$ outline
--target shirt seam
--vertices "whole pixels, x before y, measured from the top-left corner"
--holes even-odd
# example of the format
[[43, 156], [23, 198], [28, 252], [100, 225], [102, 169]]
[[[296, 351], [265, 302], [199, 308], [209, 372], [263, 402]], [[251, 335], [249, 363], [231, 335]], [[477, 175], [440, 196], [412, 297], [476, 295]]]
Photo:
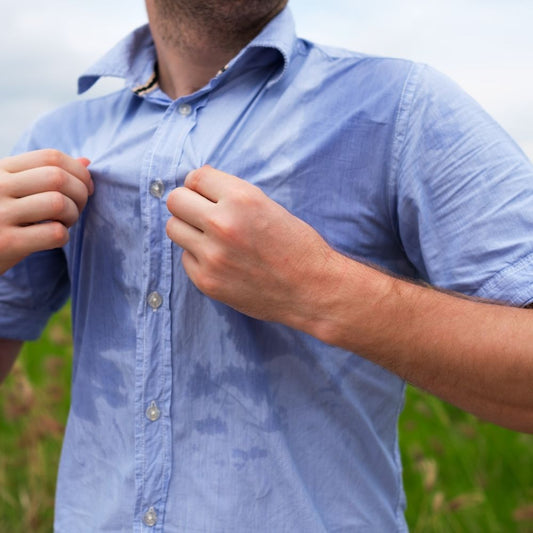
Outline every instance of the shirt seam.
[[391, 152], [391, 166], [387, 183], [388, 210], [389, 222], [393, 234], [401, 249], [403, 249], [403, 244], [400, 237], [394, 222], [394, 212], [398, 201], [394, 201], [399, 197], [399, 187], [400, 179], [399, 172], [401, 153], [405, 145], [405, 141], [407, 137], [407, 131], [415, 98], [414, 98], [421, 68], [419, 64], [413, 62], [407, 74], [400, 98], [393, 133], [393, 138]]

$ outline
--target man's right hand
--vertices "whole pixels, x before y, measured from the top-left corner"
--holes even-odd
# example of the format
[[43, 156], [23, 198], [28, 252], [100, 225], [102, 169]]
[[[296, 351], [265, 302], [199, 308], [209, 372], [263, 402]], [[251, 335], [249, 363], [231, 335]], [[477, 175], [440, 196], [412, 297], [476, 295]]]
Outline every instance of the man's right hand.
[[78, 220], [80, 214], [87, 202], [88, 196], [95, 190], [88, 168], [89, 160], [84, 158], [75, 159], [57, 150], [46, 149], [0, 159], [0, 275], [33, 252], [57, 248], [65, 245], [69, 237], [67, 230]]

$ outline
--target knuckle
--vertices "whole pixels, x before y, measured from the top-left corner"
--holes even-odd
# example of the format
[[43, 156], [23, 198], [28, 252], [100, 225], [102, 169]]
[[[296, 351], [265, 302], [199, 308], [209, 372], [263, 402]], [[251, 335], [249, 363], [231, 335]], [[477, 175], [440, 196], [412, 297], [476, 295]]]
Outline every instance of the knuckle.
[[63, 159], [63, 154], [59, 150], [53, 149], [42, 149], [42, 155], [44, 163], [48, 166], [58, 166], [62, 163]]
[[178, 207], [178, 202], [181, 194], [181, 190], [180, 188], [176, 188], [170, 192], [167, 198], [167, 207], [169, 211], [174, 215]]
[[88, 195], [84, 195], [83, 197], [79, 199], [76, 203], [76, 207], [78, 208], [78, 215], [84, 209], [87, 204], [88, 200]]
[[247, 183], [246, 186], [235, 188], [232, 192], [230, 197], [228, 197], [228, 206], [231, 213], [236, 214], [242, 213], [245, 214], [249, 214], [253, 212], [259, 212], [263, 208], [261, 204], [261, 191]]
[[204, 259], [205, 264], [207, 272], [211, 275], [215, 274], [226, 262], [226, 254], [219, 248], [211, 247], [205, 252]]
[[69, 234], [67, 228], [62, 224], [58, 222], [53, 222], [49, 224], [50, 239], [52, 246], [57, 247], [62, 247], [68, 242], [69, 238]]
[[174, 217], [172, 217], [167, 220], [166, 227], [166, 233], [168, 237], [172, 240], [174, 240], [175, 234], [175, 221]]
[[205, 165], [201, 167], [190, 172], [187, 176], [185, 182], [186, 186], [194, 190], [197, 189], [200, 183], [204, 178], [209, 170], [210, 166]]
[[251, 207], [255, 207], [259, 205], [264, 199], [264, 195], [262, 191], [257, 186], [247, 183], [245, 187], [238, 188], [235, 192], [235, 200], [239, 203], [243, 205]]
[[8, 171], [0, 170], [0, 197], [10, 196], [12, 193], [13, 180], [11, 179], [11, 175]]
[[82, 187], [75, 195], [73, 194], [70, 198], [78, 208], [81, 211], [85, 207], [87, 203], [89, 198], [89, 194], [86, 188]]
[[239, 189], [234, 192], [231, 199], [233, 204], [234, 204], [236, 209], [246, 209], [250, 207], [251, 201], [251, 196], [248, 190]]
[[[11, 208], [10, 207], [11, 201], [9, 204], [4, 201], [0, 203], [0, 222], [1, 220], [4, 226], [10, 218], [11, 220], [13, 212]], [[1, 247], [0, 250], [2, 249]]]
[[221, 216], [215, 213], [206, 217], [206, 225], [209, 233], [214, 235], [223, 241], [234, 241], [238, 234], [237, 229], [229, 216]]
[[49, 202], [51, 214], [53, 216], [58, 216], [64, 213], [67, 208], [67, 201], [64, 195], [57, 191], [50, 191], [49, 196]]
[[14, 244], [16, 244], [16, 241], [13, 236], [11, 231], [9, 229], [5, 229], [2, 231], [0, 231], [0, 249], [3, 250], [8, 250], [13, 247]]
[[49, 185], [50, 190], [55, 191], [59, 191], [63, 189], [67, 182], [67, 176], [65, 172], [60, 168], [56, 166], [52, 166], [47, 168], [47, 174]]
[[196, 277], [194, 281], [198, 289], [205, 294], [211, 297], [216, 297], [220, 290], [219, 283], [217, 279], [211, 275], [205, 272], [200, 272]]

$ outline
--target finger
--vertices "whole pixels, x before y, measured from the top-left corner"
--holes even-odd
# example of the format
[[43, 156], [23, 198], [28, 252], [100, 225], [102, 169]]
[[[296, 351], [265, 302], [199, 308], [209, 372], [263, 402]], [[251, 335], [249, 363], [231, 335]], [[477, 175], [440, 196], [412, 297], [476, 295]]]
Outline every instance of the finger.
[[174, 243], [196, 256], [200, 255], [202, 244], [204, 240], [204, 234], [198, 229], [175, 217], [171, 217], [167, 222], [166, 229], [167, 235]]
[[200, 268], [199, 262], [193, 254], [186, 250], [182, 253], [182, 264], [186, 273], [193, 283], [194, 285], [198, 287], [198, 272]]
[[203, 196], [192, 190], [184, 187], [180, 187], [172, 191], [169, 195], [167, 202], [167, 206], [170, 212], [176, 217], [182, 220], [188, 224], [204, 232], [207, 224], [206, 220], [214, 207], [215, 204]]
[[51, 221], [40, 224], [35, 224], [24, 227], [14, 228], [13, 233], [15, 247], [15, 254], [22, 258], [34, 252], [58, 248], [63, 246], [69, 241], [69, 234], [67, 228], [60, 222]]
[[21, 198], [32, 195], [49, 191], [55, 191], [60, 192], [68, 197], [76, 203], [80, 212], [86, 205], [88, 193], [86, 186], [78, 179], [64, 170], [58, 167], [40, 167], [17, 173], [4, 178], [3, 183], [3, 187], [13, 198]]
[[93, 183], [89, 172], [84, 163], [78, 159], [73, 158], [57, 150], [49, 149], [39, 150], [5, 158], [0, 161], [0, 167], [11, 173], [16, 173], [35, 168], [52, 166], [61, 168], [82, 181], [90, 192], [93, 190]]
[[14, 225], [23, 225], [46, 221], [59, 221], [67, 227], [71, 226], [79, 219], [79, 211], [75, 203], [69, 198], [59, 192], [45, 192], [14, 200], [15, 207], [13, 221]]
[[186, 176], [184, 186], [200, 194], [211, 201], [216, 203], [225, 195], [246, 183], [241, 179], [213, 168], [208, 165], [206, 165], [198, 169], [192, 171]]
[[[82, 157], [77, 158], [77, 159], [86, 169], [91, 163], [91, 162], [88, 158]], [[89, 189], [89, 195], [92, 195], [94, 192], [94, 181], [92, 180], [92, 176], [90, 176]]]

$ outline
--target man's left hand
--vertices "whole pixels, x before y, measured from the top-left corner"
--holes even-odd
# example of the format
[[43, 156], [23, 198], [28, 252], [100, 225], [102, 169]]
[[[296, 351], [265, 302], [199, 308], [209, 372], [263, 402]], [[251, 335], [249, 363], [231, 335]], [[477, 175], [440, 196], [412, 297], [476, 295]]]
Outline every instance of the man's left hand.
[[182, 260], [184, 268], [192, 281], [203, 293], [255, 318], [280, 322], [297, 327], [314, 318], [310, 315], [326, 289], [322, 281], [333, 263], [339, 263], [338, 254], [332, 250], [314, 229], [268, 197], [257, 187], [243, 180], [207, 166], [188, 173], [183, 187], [178, 188], [170, 193], [167, 204], [172, 215], [167, 224], [167, 235], [184, 250]]

